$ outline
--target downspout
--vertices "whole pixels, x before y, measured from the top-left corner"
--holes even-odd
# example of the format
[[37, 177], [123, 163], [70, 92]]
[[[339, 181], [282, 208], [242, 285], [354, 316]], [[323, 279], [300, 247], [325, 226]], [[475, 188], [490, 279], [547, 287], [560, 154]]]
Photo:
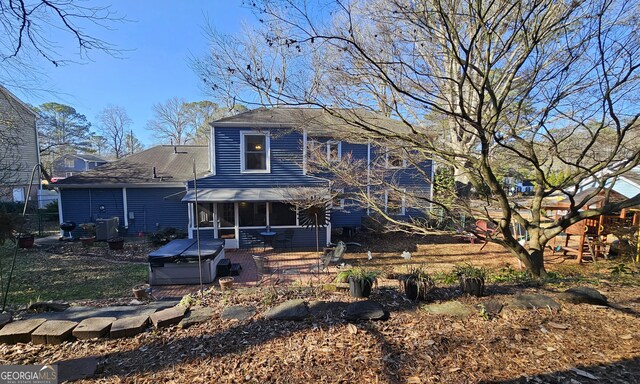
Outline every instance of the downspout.
[[307, 175], [307, 131], [305, 128], [303, 131], [303, 141], [302, 145], [303, 145], [302, 151], [303, 161], [303, 175]]
[[215, 149], [215, 128], [212, 124], [211, 129], [211, 136], [209, 142], [210, 147], [209, 154], [210, 168], [211, 174], [215, 176], [216, 174], [216, 170]]
[[122, 190], [123, 200], [124, 220], [124, 225], [125, 229], [128, 229], [129, 225], [128, 218], [128, 211], [127, 196], [127, 192], [126, 187], [123, 187]]
[[430, 198], [430, 208], [432, 211], [433, 207], [434, 192], [435, 172], [435, 162], [432, 157], [431, 162], [431, 179]]
[[[62, 202], [61, 193], [62, 195], [62, 189], [59, 188], [58, 191], [58, 208], [59, 220], [59, 224], [62, 224], [64, 221], [63, 217]], [[60, 229], [60, 235], [64, 237], [64, 233], [62, 229]]]

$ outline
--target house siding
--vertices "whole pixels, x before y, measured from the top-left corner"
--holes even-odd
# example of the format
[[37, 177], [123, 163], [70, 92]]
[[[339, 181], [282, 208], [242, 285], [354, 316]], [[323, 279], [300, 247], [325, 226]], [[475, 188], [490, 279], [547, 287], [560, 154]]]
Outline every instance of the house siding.
[[127, 188], [127, 208], [129, 213], [133, 212], [134, 219], [129, 218], [129, 228], [128, 233], [131, 235], [141, 232], [145, 233], [154, 232], [160, 229], [170, 227], [176, 228], [186, 232], [188, 228], [188, 217], [187, 204], [173, 199], [165, 199], [165, 197], [184, 191], [184, 188]]
[[[326, 186], [328, 181], [318, 178], [304, 175], [302, 168], [302, 134], [283, 129], [272, 129], [270, 141], [270, 173], [241, 173], [241, 158], [240, 137], [242, 131], [253, 131], [248, 128], [216, 128], [214, 132], [215, 136], [215, 154], [216, 174], [198, 179], [198, 188], [268, 188], [298, 186]], [[189, 184], [189, 188], [193, 188], [192, 180]]]
[[[12, 187], [19, 187], [24, 188], [25, 195], [33, 167], [39, 162], [39, 152], [37, 140], [36, 117], [11, 95], [3, 89], [0, 89], [0, 135], [13, 141], [15, 145], [10, 145], [5, 148], [0, 148], [3, 153], [3, 157], [12, 159], [12, 171], [5, 173], [0, 173], [0, 200], [12, 200]], [[39, 178], [35, 177], [33, 184], [32, 199], [39, 185]]]
[[[78, 225], [84, 223], [93, 222], [97, 219], [101, 219], [114, 217], [118, 217], [120, 226], [124, 225], [123, 203], [122, 188], [108, 188], [94, 189], [84, 188], [82, 189], [61, 189], [59, 192], [62, 205], [63, 220], [75, 222]], [[77, 237], [81, 234], [81, 229], [77, 228], [71, 233]], [[104, 205], [104, 212], [99, 209], [100, 205]]]

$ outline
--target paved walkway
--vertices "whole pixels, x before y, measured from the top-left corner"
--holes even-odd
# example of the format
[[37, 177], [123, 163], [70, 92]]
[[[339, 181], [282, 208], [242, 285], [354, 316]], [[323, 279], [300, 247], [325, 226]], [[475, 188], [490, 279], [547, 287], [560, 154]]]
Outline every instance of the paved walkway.
[[[335, 276], [336, 268], [332, 266], [329, 270], [321, 273], [317, 272], [320, 257], [317, 252], [303, 251], [278, 252], [269, 248], [264, 250], [256, 249], [225, 250], [226, 256], [231, 262], [240, 264], [243, 268], [239, 276], [234, 276], [234, 287], [253, 287], [258, 285], [287, 284], [297, 283], [302, 284], [319, 284], [330, 282]], [[197, 285], [171, 285], [169, 286], [153, 286], [153, 295], [158, 298], [179, 298], [187, 294], [196, 292], [201, 288]], [[260, 279], [258, 275], [252, 258], [254, 254], [267, 256], [269, 268], [275, 268], [276, 272], [271, 276]], [[204, 290], [212, 287], [219, 289], [217, 279], [213, 284], [204, 284]]]

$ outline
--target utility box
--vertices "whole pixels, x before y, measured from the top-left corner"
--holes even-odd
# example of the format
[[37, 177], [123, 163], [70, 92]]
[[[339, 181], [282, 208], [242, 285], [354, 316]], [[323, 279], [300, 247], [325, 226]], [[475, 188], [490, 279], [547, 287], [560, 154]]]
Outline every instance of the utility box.
[[96, 241], [105, 241], [114, 238], [118, 237], [119, 218], [117, 217], [106, 219], [96, 219]]

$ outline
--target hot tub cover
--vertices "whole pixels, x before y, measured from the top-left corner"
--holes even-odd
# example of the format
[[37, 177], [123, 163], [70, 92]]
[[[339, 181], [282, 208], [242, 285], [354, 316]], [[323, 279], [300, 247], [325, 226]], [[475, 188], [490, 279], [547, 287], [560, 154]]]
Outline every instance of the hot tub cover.
[[[198, 248], [196, 239], [177, 239], [170, 242], [157, 250], [148, 254], [148, 261], [154, 266], [159, 266], [165, 263], [190, 262], [198, 262]], [[200, 240], [200, 256], [201, 260], [213, 259], [224, 249], [224, 240]]]

